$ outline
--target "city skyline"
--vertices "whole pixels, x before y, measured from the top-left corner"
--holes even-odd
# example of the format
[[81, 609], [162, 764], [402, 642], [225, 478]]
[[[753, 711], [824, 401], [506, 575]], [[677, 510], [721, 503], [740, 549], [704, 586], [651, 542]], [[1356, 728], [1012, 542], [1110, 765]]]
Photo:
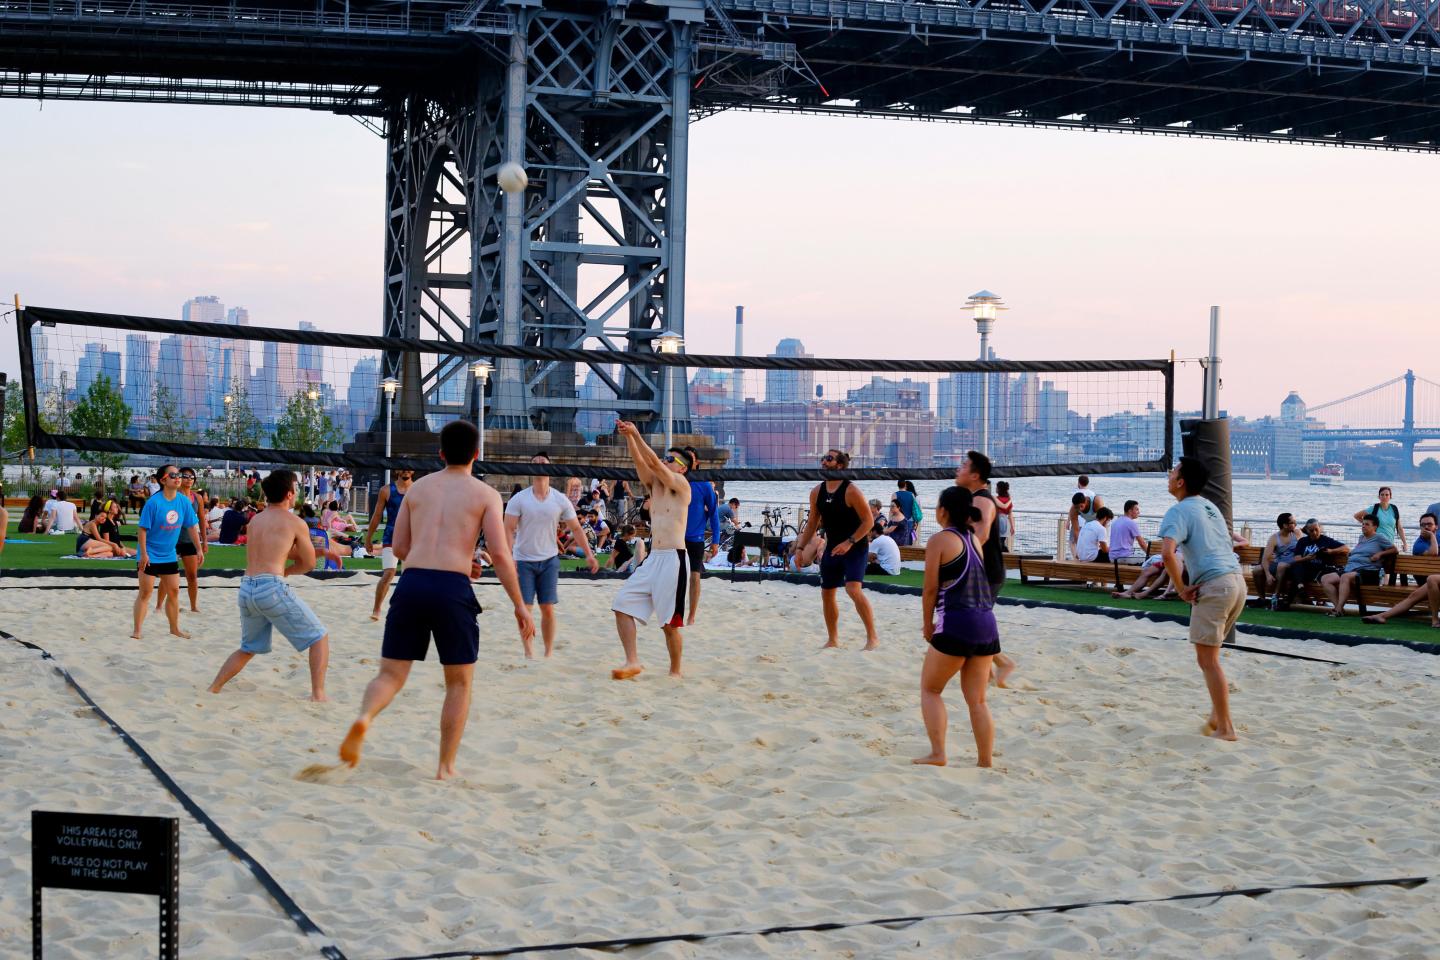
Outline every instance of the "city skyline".
[[[1432, 320], [1428, 300], [1404, 285], [1376, 284], [1359, 251], [1383, 249], [1386, 268], [1403, 275], [1424, 268], [1425, 225], [1440, 202], [1422, 194], [1406, 210], [1337, 217], [1320, 198], [1333, 183], [1422, 181], [1425, 157], [1272, 145], [828, 118], [721, 115], [695, 125], [692, 135], [686, 348], [696, 352], [729, 352], [734, 304], [747, 305], [747, 325], [755, 341], [798, 335], [818, 356], [975, 357], [974, 327], [960, 308], [966, 295], [984, 286], [1000, 293], [1013, 308], [996, 323], [994, 344], [1004, 356], [1035, 359], [1198, 356], [1205, 352], [1208, 305], [1223, 306], [1224, 405], [1249, 416], [1271, 411], [1287, 392], [1314, 383], [1294, 358], [1299, 351], [1356, 386], [1382, 382], [1402, 371], [1390, 351], [1349, 351], [1336, 333], [1372, 324], [1401, 348], [1423, 342]], [[294, 112], [136, 105], [0, 103], [16, 136], [38, 144], [65, 140], [73, 149], [27, 151], [12, 159], [21, 180], [35, 186], [14, 198], [11, 218], [27, 227], [0, 240], [10, 288], [32, 303], [163, 316], [194, 289], [237, 290], [271, 325], [295, 327], [302, 318], [330, 331], [380, 332], [384, 143], [348, 119]], [[80, 178], [95, 184], [98, 206], [81, 220], [57, 215], [44, 199]], [[1341, 269], [1255, 270], [1277, 251], [1318, 251]], [[1198, 170], [1239, 171], [1223, 205], [1186, 186]], [[197, 136], [234, 144], [202, 167], [175, 161]], [[1200, 372], [1194, 364], [1181, 368], [1179, 403], [1198, 404]], [[13, 330], [0, 341], [0, 367], [13, 370]], [[201, 201], [204, 217], [182, 218], [181, 195]], [[1124, 170], [1125, 192], [1096, 189]], [[853, 178], [856, 170], [888, 171], [883, 181]], [[288, 159], [281, 170], [271, 160], [282, 143]], [[755, 163], [755, 144], [766, 144], [765, 163]]]

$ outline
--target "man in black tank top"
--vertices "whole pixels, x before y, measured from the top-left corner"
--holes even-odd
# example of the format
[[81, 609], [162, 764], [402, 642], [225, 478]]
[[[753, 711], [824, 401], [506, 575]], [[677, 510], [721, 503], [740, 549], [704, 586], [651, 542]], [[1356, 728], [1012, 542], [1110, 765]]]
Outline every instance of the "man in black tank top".
[[[872, 608], [863, 592], [863, 583], [868, 555], [866, 544], [871, 525], [869, 506], [863, 494], [848, 480], [825, 480], [811, 491], [810, 510], [804, 529], [796, 541], [795, 550], [797, 554], [811, 541], [818, 527], [824, 529], [826, 545], [820, 560], [822, 603], [828, 639], [825, 648], [838, 647], [838, 610], [836, 590], [843, 586], [865, 626], [867, 636], [866, 651], [878, 648]], [[849, 459], [846, 453], [831, 448], [820, 461], [823, 470], [842, 470], [848, 467]]]
[[[955, 482], [972, 493], [975, 508], [982, 514], [980, 520], [974, 523], [972, 529], [975, 540], [981, 543], [981, 554], [987, 579], [990, 584], [993, 596], [998, 597], [1005, 584], [1006, 578], [1003, 555], [996, 530], [998, 513], [995, 501], [988, 487], [992, 466], [988, 456], [973, 450], [967, 453], [966, 460], [957, 468]], [[1007, 678], [1016, 669], [1016, 660], [1001, 652], [995, 655], [993, 662], [995, 682], [1002, 688], [1007, 686]]]

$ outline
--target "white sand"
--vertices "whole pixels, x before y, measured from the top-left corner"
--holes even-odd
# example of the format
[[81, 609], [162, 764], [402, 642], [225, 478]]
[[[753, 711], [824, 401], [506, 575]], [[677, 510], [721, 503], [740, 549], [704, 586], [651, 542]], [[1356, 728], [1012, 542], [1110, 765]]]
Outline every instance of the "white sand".
[[[0, 628], [46, 646], [215, 818], [264, 865], [353, 960], [514, 944], [1020, 906], [1287, 883], [1429, 874], [1440, 860], [1433, 725], [1440, 703], [1440, 660], [1401, 649], [1243, 639], [1252, 644], [1351, 662], [1344, 668], [1233, 652], [1225, 656], [1242, 742], [1222, 745], [1198, 735], [1208, 704], [1182, 627], [1007, 607], [999, 610], [1006, 649], [1021, 657], [1020, 689], [992, 693], [999, 753], [995, 770], [978, 770], [959, 689], [951, 691], [951, 768], [914, 768], [907, 761], [927, 748], [918, 711], [918, 598], [874, 596], [884, 649], [862, 655], [860, 625], [842, 600], [842, 651], [820, 653], [819, 594], [811, 588], [706, 581], [701, 625], [687, 631], [687, 681], [668, 681], [659, 630], [642, 627], [642, 652], [651, 671], [635, 683], [607, 679], [620, 657], [607, 604], [616, 585], [562, 580], [562, 635], [556, 661], [524, 663], [502, 593], [487, 585], [476, 696], [455, 783], [432, 782], [441, 685], [436, 662], [417, 665], [411, 684], [375, 725], [360, 769], [323, 785], [293, 779], [305, 765], [331, 760], [378, 660], [380, 626], [368, 623], [371, 580], [302, 585], [334, 636], [328, 705], [306, 704], [306, 661], [280, 641], [216, 698], [203, 690], [236, 641], [233, 581], [207, 582], [191, 642], [168, 638], [162, 618], [148, 621], [145, 641], [130, 641], [128, 592], [0, 590]], [[1417, 888], [1283, 894], [992, 919], [940, 919], [909, 925], [632, 948], [636, 957], [1172, 957], [1431, 957], [1440, 939], [1439, 883]], [[7, 818], [0, 846], [0, 957], [29, 952], [29, 810], [39, 808], [175, 815], [182, 817], [182, 955], [211, 959], [318, 957], [247, 872], [208, 837], [33, 652], [0, 643], [0, 792]], [[47, 958], [153, 957], [153, 900], [48, 893]]]

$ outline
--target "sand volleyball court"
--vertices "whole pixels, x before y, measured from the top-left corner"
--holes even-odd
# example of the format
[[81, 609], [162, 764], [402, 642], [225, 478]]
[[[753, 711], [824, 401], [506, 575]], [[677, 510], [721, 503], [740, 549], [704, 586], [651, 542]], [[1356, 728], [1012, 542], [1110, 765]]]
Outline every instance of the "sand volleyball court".
[[[1440, 710], [1440, 659], [1406, 650], [1251, 639], [1249, 644], [1348, 661], [1344, 667], [1233, 652], [1225, 656], [1241, 743], [1219, 744], [1200, 735], [1208, 702], [1182, 627], [1048, 611], [998, 607], [1005, 648], [1022, 660], [1015, 690], [992, 692], [998, 754], [994, 770], [977, 770], [959, 688], [951, 692], [950, 768], [912, 768], [927, 746], [918, 709], [919, 598], [873, 595], [883, 649], [863, 655], [860, 625], [842, 602], [842, 650], [823, 653], [818, 591], [803, 586], [706, 582], [700, 625], [686, 631], [686, 682], [668, 681], [659, 629], [641, 629], [648, 674], [631, 683], [608, 679], [620, 656], [608, 606], [615, 582], [561, 581], [561, 645], [556, 661], [525, 663], [500, 589], [482, 585], [482, 655], [456, 783], [433, 783], [441, 686], [438, 663], [417, 664], [411, 683], [373, 729], [359, 770], [305, 783], [295, 774], [333, 756], [377, 664], [381, 626], [367, 622], [373, 578], [300, 586], [333, 634], [328, 704], [308, 704], [305, 660], [281, 641], [216, 697], [204, 689], [237, 640], [233, 582], [206, 582], [190, 642], [167, 637], [162, 618], [149, 620], [144, 641], [128, 640], [131, 592], [0, 589], [0, 629], [43, 645], [284, 888], [352, 960], [598, 938], [825, 922], [1440, 872], [1440, 764], [1433, 727]], [[1440, 882], [1412, 888], [1312, 891], [1039, 914], [631, 947], [623, 957], [1434, 957], [1440, 940]], [[182, 955], [210, 960], [321, 956], [239, 862], [223, 851], [34, 652], [0, 642], [0, 789], [7, 821], [0, 850], [0, 957], [29, 955], [29, 812], [32, 808], [181, 816]], [[47, 958], [153, 957], [154, 901], [51, 891], [47, 897]]]

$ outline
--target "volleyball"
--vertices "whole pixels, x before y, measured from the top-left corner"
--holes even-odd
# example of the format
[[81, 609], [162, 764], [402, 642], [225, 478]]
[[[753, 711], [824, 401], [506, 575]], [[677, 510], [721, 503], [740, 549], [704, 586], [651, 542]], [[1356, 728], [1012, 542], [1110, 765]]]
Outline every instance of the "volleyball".
[[525, 170], [520, 164], [513, 162], [505, 162], [499, 169], [497, 173], [497, 183], [505, 193], [515, 193], [523, 191], [528, 186], [528, 176]]

